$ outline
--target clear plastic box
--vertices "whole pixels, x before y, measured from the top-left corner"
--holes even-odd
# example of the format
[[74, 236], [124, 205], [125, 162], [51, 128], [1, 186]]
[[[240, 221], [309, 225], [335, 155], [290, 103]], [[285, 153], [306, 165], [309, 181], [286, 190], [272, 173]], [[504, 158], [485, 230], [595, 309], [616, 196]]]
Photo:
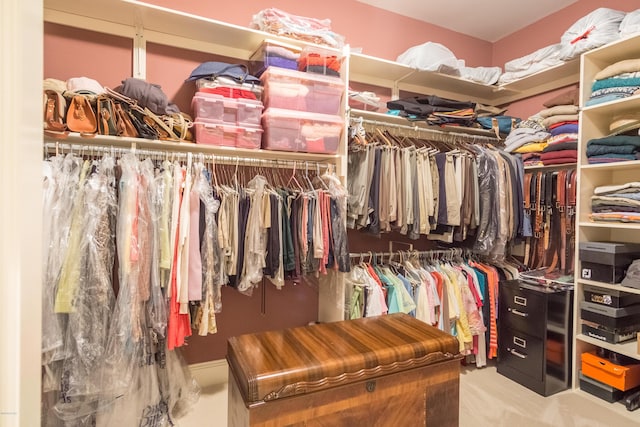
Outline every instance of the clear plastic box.
[[344, 124], [344, 120], [341, 116], [302, 112], [281, 109], [269, 108], [264, 113], [262, 119], [264, 132], [262, 144], [262, 148], [270, 150], [303, 152], [331, 154], [337, 152], [339, 145]]
[[298, 66], [298, 60], [300, 56], [300, 48], [271, 40], [265, 40], [252, 56], [249, 61], [249, 70], [252, 75], [260, 77], [269, 66], [284, 68], [288, 69], [297, 70]]
[[340, 72], [342, 65], [342, 56], [338, 51], [323, 48], [316, 46], [307, 46], [302, 49], [299, 57], [297, 69], [305, 72], [337, 77], [340, 77]]
[[240, 126], [259, 126], [263, 109], [263, 105], [261, 101], [246, 99], [242, 99], [226, 98], [222, 96], [203, 92], [197, 92], [192, 99], [192, 107], [194, 119], [204, 119], [218, 122], [229, 125]]
[[264, 87], [264, 102], [265, 108], [273, 108], [288, 109], [315, 113], [335, 115], [339, 114], [341, 110], [341, 101], [345, 86], [341, 78], [274, 67], [269, 67], [260, 77]]
[[223, 146], [243, 148], [256, 149], [260, 148], [263, 131], [261, 127], [236, 126], [215, 122], [204, 119], [197, 119], [194, 121], [195, 135], [195, 142], [199, 144]]
[[239, 83], [230, 78], [218, 77], [214, 79], [201, 78], [196, 80], [196, 86], [199, 92], [206, 92], [220, 95], [228, 98], [245, 99], [251, 99], [262, 100], [263, 92], [264, 88], [260, 84], [254, 83]]

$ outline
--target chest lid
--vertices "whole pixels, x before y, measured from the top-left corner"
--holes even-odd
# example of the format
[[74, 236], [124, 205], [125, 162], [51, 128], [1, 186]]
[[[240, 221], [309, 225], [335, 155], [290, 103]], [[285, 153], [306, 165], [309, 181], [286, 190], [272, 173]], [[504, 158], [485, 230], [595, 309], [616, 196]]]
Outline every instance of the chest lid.
[[452, 359], [459, 353], [457, 338], [407, 315], [399, 313], [390, 315], [329, 323], [237, 336], [229, 339], [227, 359], [232, 374], [242, 394], [246, 404], [277, 399], [334, 387]]

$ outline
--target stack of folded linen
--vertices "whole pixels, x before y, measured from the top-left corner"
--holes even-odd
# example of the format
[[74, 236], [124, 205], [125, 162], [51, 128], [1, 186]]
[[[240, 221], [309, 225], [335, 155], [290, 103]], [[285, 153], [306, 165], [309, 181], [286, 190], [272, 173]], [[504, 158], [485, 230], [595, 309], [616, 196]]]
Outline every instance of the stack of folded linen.
[[640, 159], [640, 138], [638, 130], [640, 127], [640, 113], [634, 113], [630, 114], [626, 114], [615, 117], [609, 126], [610, 134], [604, 137], [592, 139], [587, 142], [586, 153], [588, 163], [593, 164], [626, 161], [632, 161]]
[[543, 118], [542, 123], [550, 134], [549, 138], [545, 141], [547, 145], [542, 151], [540, 157], [543, 164], [548, 165], [570, 163], [575, 163], [577, 159], [578, 125], [578, 106], [573, 104], [559, 104], [540, 111], [539, 115]]
[[516, 129], [509, 134], [505, 142], [507, 146], [505, 151], [521, 154], [525, 166], [554, 165], [558, 164], [573, 163], [577, 162], [578, 120], [578, 93], [576, 89], [570, 89], [542, 103], [546, 108], [518, 124]]
[[640, 58], [635, 59], [628, 59], [617, 62], [606, 67], [594, 76], [594, 80], [590, 97], [586, 102], [586, 106], [594, 105], [610, 101], [621, 99], [635, 95], [640, 94]]
[[630, 182], [619, 185], [613, 185], [596, 187], [591, 198], [592, 212], [589, 217], [592, 221], [629, 222], [640, 222], [640, 182]]

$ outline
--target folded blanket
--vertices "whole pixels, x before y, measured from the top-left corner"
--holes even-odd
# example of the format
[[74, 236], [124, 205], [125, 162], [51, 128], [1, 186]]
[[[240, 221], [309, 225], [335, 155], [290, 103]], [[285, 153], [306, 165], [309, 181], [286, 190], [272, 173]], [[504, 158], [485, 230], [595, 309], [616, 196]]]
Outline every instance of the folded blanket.
[[601, 155], [615, 154], [622, 155], [631, 155], [635, 158], [635, 153], [640, 150], [640, 147], [632, 145], [608, 145], [592, 144], [588, 144], [586, 152], [587, 157], [591, 157]]
[[601, 138], [596, 138], [592, 139], [587, 142], [587, 146], [596, 144], [597, 145], [608, 145], [612, 146], [623, 145], [631, 145], [640, 147], [640, 136], [628, 135], [614, 135]]
[[624, 77], [613, 77], [609, 78], [595, 81], [592, 85], [592, 91], [609, 88], [616, 87], [627, 87], [640, 86], [640, 77], [622, 78]]
[[563, 143], [549, 144], [543, 149], [543, 153], [545, 153], [555, 151], [571, 150], [576, 151], [577, 149], [577, 142], [561, 142]]
[[550, 134], [553, 136], [566, 133], [577, 133], [578, 131], [578, 124], [572, 123], [568, 123], [570, 124], [565, 124], [555, 127], [554, 128], [550, 130]]
[[552, 116], [563, 115], [570, 115], [575, 114], [577, 115], [579, 111], [579, 106], [570, 104], [572, 105], [559, 105], [549, 108], [541, 110], [538, 114], [543, 118], [547, 118]]
[[565, 142], [577, 142], [578, 138], [578, 134], [576, 133], [562, 133], [564, 134], [560, 134], [553, 136], [552, 136], [546, 140], [547, 143], [551, 145], [553, 144]]
[[564, 159], [573, 159], [575, 162], [577, 158], [577, 150], [560, 150], [562, 151], [543, 152], [540, 156], [541, 160], [546, 163], [547, 160], [552, 160], [561, 158]]
[[618, 75], [629, 72], [633, 72], [640, 71], [640, 58], [638, 59], [630, 59], [619, 61], [609, 65], [604, 68], [594, 76], [594, 80], [601, 80]]
[[578, 114], [565, 114], [561, 115], [555, 115], [545, 118], [542, 122], [543, 126], [549, 128], [553, 125], [559, 124], [560, 123], [564, 123], [573, 122], [577, 123], [579, 117]]

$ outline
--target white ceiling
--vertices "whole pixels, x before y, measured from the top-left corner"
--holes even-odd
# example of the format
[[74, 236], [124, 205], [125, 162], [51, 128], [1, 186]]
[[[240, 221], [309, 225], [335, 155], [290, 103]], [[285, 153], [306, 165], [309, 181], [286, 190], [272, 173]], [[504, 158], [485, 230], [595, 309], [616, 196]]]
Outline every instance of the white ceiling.
[[436, 25], [490, 42], [494, 42], [579, 0], [461, 0], [357, 0], [363, 3]]

